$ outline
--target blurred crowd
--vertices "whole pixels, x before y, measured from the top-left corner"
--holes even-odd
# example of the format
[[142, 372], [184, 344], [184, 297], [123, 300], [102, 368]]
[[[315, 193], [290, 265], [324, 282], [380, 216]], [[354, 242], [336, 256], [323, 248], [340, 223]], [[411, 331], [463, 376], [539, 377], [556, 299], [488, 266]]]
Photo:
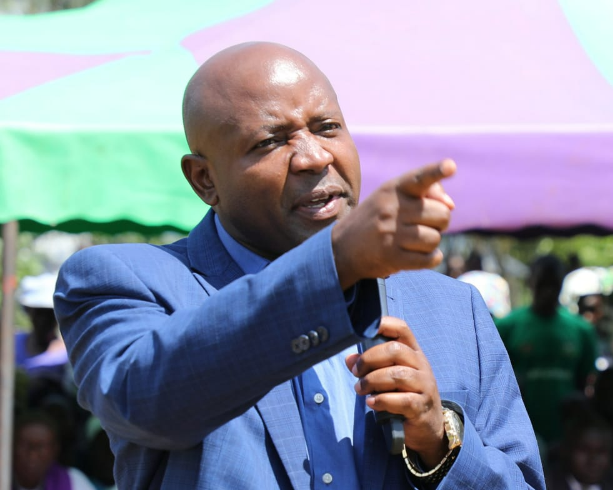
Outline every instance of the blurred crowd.
[[525, 305], [512, 305], [509, 283], [500, 273], [484, 270], [481, 254], [473, 251], [466, 257], [456, 254], [449, 254], [446, 264], [446, 274], [477, 287], [489, 309], [510, 357], [524, 401], [538, 440], [549, 490], [613, 490], [613, 323], [612, 312], [613, 268], [595, 267], [581, 267], [575, 257], [565, 260], [552, 254], [535, 257], [527, 270], [526, 285], [530, 293], [530, 302]]
[[[549, 490], [613, 490], [613, 288], [613, 268], [583, 267], [575, 260], [564, 260], [552, 254], [536, 257], [526, 270], [525, 283], [530, 292], [530, 300], [526, 305], [513, 304], [509, 281], [486, 265], [480, 254], [473, 251], [466, 256], [447, 252], [444, 273], [476, 287], [485, 301], [506, 347], [538, 440]], [[113, 457], [107, 436], [97, 419], [78, 405], [72, 373], [53, 311], [52, 296], [59, 267], [64, 259], [84, 244], [56, 237], [52, 240], [43, 238], [42, 243], [47, 252], [44, 273], [23, 277], [18, 288], [18, 300], [30, 326], [15, 333], [15, 360], [16, 364], [13, 481], [14, 490], [109, 490], [116, 488], [113, 478]]]
[[15, 338], [15, 356], [16, 368], [13, 472], [14, 490], [108, 490], [115, 488], [112, 471], [113, 459], [107, 435], [102, 429], [97, 419], [78, 406], [72, 374], [66, 353], [53, 312], [52, 297], [55, 280], [53, 274], [46, 273], [40, 276], [23, 278], [19, 299], [31, 322], [31, 330], [27, 332], [17, 332]]
[[15, 331], [15, 365], [16, 369], [14, 406], [13, 447], [13, 490], [110, 490], [116, 488], [113, 476], [114, 459], [107, 436], [97, 419], [78, 405], [75, 386], [67, 354], [53, 310], [53, 294], [60, 264], [71, 254], [83, 246], [79, 239], [69, 235], [54, 233], [41, 236], [34, 244], [45, 271], [39, 275], [23, 277], [17, 291], [17, 299], [27, 318], [28, 328]]

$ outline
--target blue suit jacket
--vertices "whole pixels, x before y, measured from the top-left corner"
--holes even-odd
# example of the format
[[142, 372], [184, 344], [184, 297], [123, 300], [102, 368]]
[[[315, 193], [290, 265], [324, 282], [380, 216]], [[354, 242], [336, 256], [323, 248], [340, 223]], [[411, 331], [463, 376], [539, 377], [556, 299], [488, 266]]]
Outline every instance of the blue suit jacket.
[[[137, 244], [91, 247], [76, 254], [62, 267], [55, 297], [56, 311], [74, 370], [80, 403], [100, 418], [110, 437], [116, 460], [115, 471], [119, 489], [310, 489], [311, 485], [304, 433], [289, 381], [311, 366], [360, 341], [354, 331], [378, 323], [380, 314], [375, 281], [361, 281], [353, 308], [349, 310], [337, 279], [328, 228], [278, 259], [257, 275], [244, 275], [218, 240], [211, 211], [187, 238], [168, 246]], [[456, 401], [465, 411], [465, 441], [458, 458], [439, 489], [479, 488], [488, 489], [545, 488], [536, 443], [506, 352], [479, 294], [470, 286], [429, 271], [398, 274], [387, 281], [390, 314], [407, 320], [432, 365], [442, 398]], [[400, 457], [388, 455], [381, 431], [369, 413], [367, 417], [365, 456], [360, 476], [363, 489], [413, 488]], [[292, 340], [320, 326], [326, 326], [330, 339], [297, 355], [292, 348]]]

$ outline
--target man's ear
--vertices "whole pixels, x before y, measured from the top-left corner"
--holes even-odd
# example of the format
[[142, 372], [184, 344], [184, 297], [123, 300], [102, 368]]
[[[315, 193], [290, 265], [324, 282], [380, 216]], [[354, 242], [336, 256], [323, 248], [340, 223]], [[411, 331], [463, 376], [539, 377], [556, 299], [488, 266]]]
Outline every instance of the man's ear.
[[182, 170], [185, 177], [198, 196], [207, 204], [212, 207], [218, 204], [219, 200], [214, 181], [211, 177], [211, 165], [207, 158], [196, 154], [187, 154], [182, 157], [181, 164]]

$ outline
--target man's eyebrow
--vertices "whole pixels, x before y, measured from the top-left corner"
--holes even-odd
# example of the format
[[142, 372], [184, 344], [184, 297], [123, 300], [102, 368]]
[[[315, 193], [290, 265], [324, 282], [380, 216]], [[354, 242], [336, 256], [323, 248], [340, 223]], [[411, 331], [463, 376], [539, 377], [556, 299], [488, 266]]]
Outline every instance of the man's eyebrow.
[[317, 115], [311, 118], [311, 121], [316, 122], [320, 122], [325, 121], [331, 119], [337, 120], [341, 118], [341, 112], [339, 111], [327, 111], [329, 112], [324, 112]]
[[287, 130], [289, 126], [288, 124], [272, 124], [270, 125], [264, 125], [261, 127], [261, 131], [262, 130], [272, 133], [282, 132]]
[[[264, 134], [275, 134], [285, 132], [290, 130], [292, 125], [289, 123], [280, 123], [276, 124], [264, 124], [256, 128], [249, 129], [247, 133], [249, 138], [253, 138], [256, 139], [260, 137]], [[310, 118], [309, 124], [322, 122], [331, 119], [336, 120], [340, 119], [341, 115], [340, 111], [331, 111], [318, 114]]]
[[265, 124], [253, 129], [248, 132], [249, 137], [255, 138], [259, 137], [263, 134], [274, 134], [285, 131], [290, 127], [286, 124]]

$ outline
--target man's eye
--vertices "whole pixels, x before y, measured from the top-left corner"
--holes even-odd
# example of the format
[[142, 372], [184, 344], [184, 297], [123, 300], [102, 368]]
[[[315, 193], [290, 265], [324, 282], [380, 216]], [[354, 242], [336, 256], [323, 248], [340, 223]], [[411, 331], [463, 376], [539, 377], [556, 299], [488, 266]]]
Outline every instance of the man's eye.
[[277, 141], [273, 138], [268, 138], [256, 144], [254, 148], [257, 149], [265, 148], [275, 144]]
[[340, 128], [341, 127], [340, 124], [336, 123], [328, 122], [330, 123], [326, 123], [322, 124], [321, 128], [321, 132], [327, 132], [335, 130]]

